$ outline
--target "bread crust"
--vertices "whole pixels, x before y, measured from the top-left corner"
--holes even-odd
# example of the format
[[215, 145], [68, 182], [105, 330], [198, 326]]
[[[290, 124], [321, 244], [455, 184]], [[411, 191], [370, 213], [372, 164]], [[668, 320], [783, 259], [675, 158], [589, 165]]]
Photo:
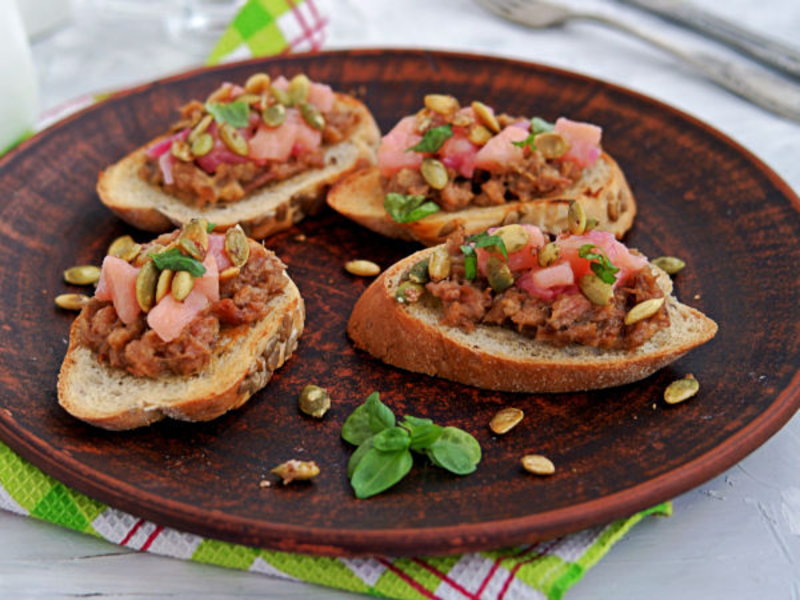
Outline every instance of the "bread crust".
[[565, 190], [526, 202], [513, 202], [487, 207], [473, 207], [453, 212], [440, 211], [413, 223], [400, 224], [391, 219], [383, 208], [384, 192], [377, 167], [362, 170], [349, 175], [333, 187], [327, 197], [328, 204], [343, 215], [376, 232], [389, 237], [421, 242], [427, 246], [439, 244], [458, 226], [464, 227], [466, 234], [475, 234], [492, 227], [516, 223], [533, 224], [550, 233], [566, 230], [568, 206], [573, 199], [580, 202], [589, 218], [598, 219], [598, 229], [611, 232], [619, 239], [631, 228], [636, 214], [636, 202], [620, 167], [612, 157], [604, 152], [595, 164], [585, 170], [580, 180]]
[[394, 265], [373, 282], [356, 303], [348, 323], [347, 331], [356, 346], [388, 364], [411, 371], [439, 377], [485, 389], [532, 393], [581, 391], [617, 386], [642, 379], [679, 358], [692, 349], [708, 341], [716, 334], [717, 324], [697, 310], [682, 304], [672, 294], [669, 276], [660, 271], [658, 282], [668, 296], [667, 303], [671, 324], [643, 345], [631, 351], [598, 349], [574, 344], [561, 349], [546, 342], [538, 342], [505, 328], [479, 324], [472, 333], [440, 324], [441, 311], [418, 304], [404, 305], [395, 300], [394, 293], [403, 273], [433, 250], [427, 249], [416, 253]]
[[241, 406], [256, 392], [265, 386], [275, 371], [287, 361], [296, 348], [304, 327], [305, 309], [303, 300], [295, 284], [287, 277], [288, 281], [282, 293], [270, 301], [269, 313], [259, 321], [223, 331], [209, 365], [199, 373], [190, 376], [164, 375], [156, 379], [136, 377], [126, 371], [101, 364], [94, 353], [80, 343], [79, 322], [85, 315], [81, 313], [71, 327], [68, 349], [59, 374], [57, 389], [59, 404], [75, 417], [96, 426], [111, 430], [125, 430], [145, 426], [165, 418], [188, 421], [208, 421]]
[[356, 122], [350, 138], [328, 148], [325, 153], [325, 166], [319, 169], [310, 169], [282, 181], [273, 182], [235, 203], [223, 203], [203, 208], [193, 207], [167, 194], [161, 189], [142, 180], [138, 174], [146, 159], [146, 146], [137, 149], [100, 173], [96, 190], [101, 201], [123, 220], [140, 229], [160, 233], [181, 225], [194, 217], [202, 217], [223, 230], [239, 223], [250, 237], [261, 239], [291, 226], [306, 216], [316, 214], [324, 204], [324, 198], [329, 188], [347, 174], [374, 164], [380, 133], [372, 115], [363, 103], [350, 96], [336, 93], [335, 100], [337, 109], [354, 111]]

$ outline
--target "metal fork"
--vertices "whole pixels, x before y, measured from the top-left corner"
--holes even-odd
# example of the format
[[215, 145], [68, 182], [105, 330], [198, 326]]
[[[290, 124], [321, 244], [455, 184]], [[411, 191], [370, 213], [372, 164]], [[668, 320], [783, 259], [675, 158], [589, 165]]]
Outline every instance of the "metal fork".
[[534, 28], [544, 28], [563, 24], [574, 19], [594, 21], [622, 30], [677, 57], [718, 85], [763, 108], [783, 117], [800, 123], [800, 89], [797, 85], [760, 68], [751, 68], [705, 52], [686, 50], [654, 33], [645, 31], [620, 20], [613, 19], [601, 13], [578, 11], [542, 0], [477, 0], [481, 5], [504, 18]]

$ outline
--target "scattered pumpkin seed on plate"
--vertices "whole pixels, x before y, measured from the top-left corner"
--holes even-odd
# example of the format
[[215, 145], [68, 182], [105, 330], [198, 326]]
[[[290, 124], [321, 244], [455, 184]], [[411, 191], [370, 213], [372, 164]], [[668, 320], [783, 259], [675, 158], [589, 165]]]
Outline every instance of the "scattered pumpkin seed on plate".
[[65, 282], [74, 285], [90, 285], [95, 283], [100, 280], [101, 269], [94, 265], [79, 265], [70, 268], [64, 271], [63, 276]]
[[534, 454], [522, 456], [521, 463], [526, 471], [533, 474], [545, 476], [555, 474], [555, 467], [551, 460], [542, 455]]
[[490, 422], [490, 428], [496, 435], [502, 435], [508, 432], [521, 422], [524, 417], [524, 412], [520, 409], [512, 407], [508, 407], [502, 409], [496, 413]]
[[671, 383], [664, 391], [664, 400], [669, 404], [678, 404], [696, 395], [699, 390], [699, 382], [695, 379], [693, 375], [689, 374], [685, 377], [677, 380]]
[[309, 384], [304, 387], [300, 394], [298, 401], [299, 408], [303, 413], [318, 419], [322, 418], [329, 409], [331, 405], [331, 399], [326, 389], [312, 384]]
[[381, 270], [377, 264], [371, 261], [360, 259], [346, 262], [344, 267], [347, 272], [353, 275], [364, 277], [368, 277], [378, 275]]
[[58, 307], [67, 310], [80, 311], [83, 307], [90, 299], [89, 297], [83, 294], [68, 293], [56, 296], [55, 303]]
[[301, 461], [294, 458], [279, 465], [270, 471], [282, 478], [282, 482], [285, 486], [295, 480], [300, 481], [309, 480], [319, 475], [320, 470], [317, 464], [313, 461]]

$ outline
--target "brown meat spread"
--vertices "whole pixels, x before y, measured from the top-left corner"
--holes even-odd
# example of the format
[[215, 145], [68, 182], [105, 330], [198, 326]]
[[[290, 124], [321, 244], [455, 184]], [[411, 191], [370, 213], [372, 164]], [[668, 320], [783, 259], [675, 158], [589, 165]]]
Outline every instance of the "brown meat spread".
[[633, 275], [623, 284], [616, 287], [611, 301], [605, 306], [593, 304], [578, 289], [568, 290], [551, 300], [545, 300], [513, 285], [502, 292], [494, 291], [485, 278], [479, 275], [470, 281], [465, 277], [464, 258], [461, 249], [466, 240], [460, 230], [448, 238], [446, 248], [451, 261], [450, 274], [445, 280], [426, 282], [424, 297], [440, 305], [443, 313], [441, 323], [471, 331], [480, 324], [508, 327], [528, 337], [561, 346], [571, 343], [610, 349], [633, 349], [645, 343], [660, 330], [668, 327], [670, 322], [666, 307], [662, 306], [654, 316], [628, 325], [624, 323], [626, 315], [634, 306], [648, 299], [664, 297], [664, 292], [657, 283], [657, 275], [648, 265]]
[[582, 170], [572, 161], [546, 161], [539, 152], [527, 154], [524, 162], [509, 166], [509, 170], [497, 173], [479, 169], [475, 169], [472, 179], [468, 179], [460, 175], [454, 169], [448, 169], [448, 184], [441, 190], [433, 189], [426, 181], [418, 170], [406, 168], [400, 170], [389, 178], [383, 178], [385, 192], [407, 195], [421, 195], [434, 202], [442, 209], [449, 212], [461, 210], [473, 205], [482, 207], [503, 204], [507, 202], [528, 201], [549, 193], [565, 189], [580, 179]]
[[[259, 320], [267, 314], [269, 301], [285, 287], [287, 280], [284, 274], [285, 267], [273, 253], [251, 239], [249, 260], [238, 275], [220, 283], [220, 300], [210, 305], [185, 328], [177, 338], [167, 343], [148, 327], [145, 314], [140, 314], [134, 322], [127, 325], [122, 322], [110, 302], [93, 299], [88, 303], [79, 322], [81, 343], [95, 352], [101, 362], [115, 368], [122, 368], [136, 376], [155, 377], [167, 373], [188, 375], [199, 372], [209, 363], [221, 334], [225, 329]], [[156, 243], [168, 243], [174, 237], [169, 234], [156, 239]]]
[[[313, 151], [292, 155], [286, 162], [268, 161], [259, 163], [250, 161], [234, 163], [221, 162], [213, 172], [207, 172], [194, 161], [175, 160], [172, 166], [173, 183], [165, 184], [163, 173], [156, 158], [147, 157], [139, 170], [139, 176], [148, 183], [161, 188], [168, 194], [194, 207], [201, 207], [240, 200], [269, 183], [284, 180], [304, 171], [323, 167], [326, 148], [345, 140], [357, 125], [358, 115], [355, 111], [335, 105], [333, 110], [325, 115], [325, 127], [322, 132], [322, 146]], [[170, 134], [177, 133], [197, 124], [203, 115], [201, 102], [192, 102], [182, 107], [182, 120], [172, 127]]]

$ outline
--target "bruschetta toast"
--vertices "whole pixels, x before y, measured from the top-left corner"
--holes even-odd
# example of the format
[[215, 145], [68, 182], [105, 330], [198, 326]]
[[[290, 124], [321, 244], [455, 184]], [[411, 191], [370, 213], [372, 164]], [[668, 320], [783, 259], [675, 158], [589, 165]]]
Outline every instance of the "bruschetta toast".
[[305, 309], [303, 299], [278, 257], [235, 227], [223, 234], [207, 233], [205, 221], [193, 220], [180, 231], [162, 235], [150, 244], [130, 246], [105, 258], [95, 296], [84, 306], [71, 328], [69, 345], [58, 379], [58, 397], [60, 405], [76, 418], [106, 429], [121, 430], [144, 426], [167, 417], [190, 421], [211, 420], [245, 403], [293, 353], [304, 328]]
[[619, 243], [610, 233], [595, 231], [561, 235], [551, 240], [537, 228], [529, 225], [511, 225], [469, 238], [456, 231], [445, 244], [417, 252], [386, 270], [364, 293], [355, 306], [348, 323], [348, 332], [356, 346], [390, 365], [487, 389], [534, 393], [589, 390], [616, 386], [642, 379], [714, 337], [718, 325], [698, 311], [679, 302], [672, 294], [672, 283], [668, 275]]
[[205, 102], [193, 101], [181, 108], [181, 120], [162, 136], [105, 169], [98, 178], [97, 191], [102, 202], [125, 221], [146, 231], [163, 232], [188, 222], [195, 216], [216, 224], [221, 231], [238, 223], [250, 237], [260, 239], [286, 228], [322, 208], [328, 188], [350, 172], [374, 164], [380, 133], [369, 110], [355, 97], [333, 92], [329, 86], [311, 81], [303, 73], [288, 81], [282, 76], [274, 80], [260, 72], [250, 77], [243, 87], [226, 83], [212, 93]]
[[494, 110], [479, 102], [463, 108], [450, 96], [430, 95], [425, 98], [425, 108], [414, 116], [405, 117], [383, 138], [378, 151], [377, 166], [354, 172], [335, 186], [328, 195], [328, 203], [337, 211], [364, 226], [385, 236], [418, 241], [428, 246], [440, 243], [459, 226], [468, 234], [480, 233], [488, 228], [517, 223], [535, 225], [551, 233], [566, 230], [568, 205], [573, 200], [581, 203], [589, 219], [595, 222], [598, 229], [611, 232], [620, 239], [631, 226], [636, 213], [635, 201], [620, 166], [600, 146], [601, 128], [560, 117], [554, 124], [540, 118], [526, 119], [494, 114]]

